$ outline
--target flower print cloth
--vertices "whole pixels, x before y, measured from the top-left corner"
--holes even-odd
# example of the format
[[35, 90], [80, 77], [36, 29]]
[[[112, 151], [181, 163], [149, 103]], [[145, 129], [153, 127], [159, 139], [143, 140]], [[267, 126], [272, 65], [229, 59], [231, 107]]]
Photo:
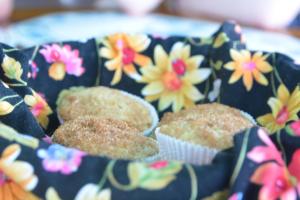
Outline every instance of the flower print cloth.
[[82, 58], [79, 57], [79, 51], [77, 50], [72, 50], [70, 45], [63, 45], [62, 47], [57, 44], [52, 44], [54, 45], [46, 45], [39, 51], [44, 57], [47, 62], [52, 64], [49, 68], [49, 76], [54, 79], [57, 80], [62, 80], [65, 76], [66, 73], [71, 75], [80, 76], [84, 73], [85, 69], [85, 68], [81, 66], [82, 64]]
[[44, 160], [42, 161], [44, 169], [50, 172], [60, 172], [63, 174], [70, 174], [77, 171], [77, 170], [81, 163], [82, 158], [85, 154], [85, 153], [75, 149], [69, 149], [64, 147], [57, 144], [53, 144], [46, 150], [41, 148], [38, 152], [38, 157], [39, 157]]
[[[52, 43], [21, 50], [10, 47], [4, 44], [0, 45], [0, 173], [0, 195], [5, 199], [39, 199], [54, 200], [73, 199], [77, 200], [86, 199], [133, 199], [168, 199], [172, 200], [197, 199], [276, 199], [293, 200], [299, 198], [300, 190], [300, 171], [298, 167], [300, 163], [300, 122], [299, 118], [300, 104], [300, 66], [292, 59], [279, 53], [254, 51], [247, 50], [239, 26], [233, 23], [224, 23], [217, 32], [210, 37], [205, 38], [171, 37], [163, 38], [140, 34], [115, 34], [100, 38], [91, 39], [85, 42], [70, 42]], [[99, 156], [92, 156], [78, 150], [51, 143], [51, 135], [59, 124], [55, 110], [60, 92], [73, 86], [93, 86], [100, 85], [121, 89], [139, 96], [152, 103], [161, 117], [166, 112], [175, 112], [196, 104], [215, 101], [235, 107], [251, 114], [263, 128], [257, 126], [241, 132], [234, 137], [234, 146], [218, 153], [211, 165], [199, 166], [172, 161], [156, 161], [151, 163], [134, 161], [114, 160]]]
[[174, 44], [169, 55], [168, 56], [162, 46], [159, 45], [155, 47], [154, 51], [155, 65], [150, 65], [146, 66], [141, 69], [142, 75], [140, 82], [148, 84], [142, 89], [141, 93], [145, 96], [145, 99], [151, 102], [158, 100], [158, 110], [162, 111], [172, 105], [172, 111], [178, 111], [184, 107], [194, 105], [194, 102], [204, 99], [204, 96], [194, 85], [205, 81], [211, 73], [211, 69], [207, 68], [203, 68], [199, 69], [201, 63], [204, 59], [202, 55], [190, 56], [191, 52], [191, 45], [184, 45], [184, 43], [179, 42]]

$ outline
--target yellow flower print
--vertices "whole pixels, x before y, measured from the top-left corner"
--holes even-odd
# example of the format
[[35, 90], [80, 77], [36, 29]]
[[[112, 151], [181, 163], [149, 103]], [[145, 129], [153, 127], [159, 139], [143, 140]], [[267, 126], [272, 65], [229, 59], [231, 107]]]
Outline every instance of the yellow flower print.
[[268, 104], [270, 107], [272, 111], [273, 112], [259, 117], [258, 116], [257, 120], [261, 125], [265, 127], [272, 133], [273, 133], [285, 127], [286, 123], [290, 121], [297, 120], [298, 118], [297, 114], [300, 110], [300, 88], [298, 85], [291, 94], [288, 90], [285, 85], [281, 84], [278, 89], [277, 92], [277, 97], [278, 98], [272, 97], [268, 100]]
[[16, 61], [15, 59], [10, 57], [6, 55], [5, 55], [2, 62], [2, 68], [6, 77], [10, 79], [14, 79], [19, 81], [25, 84], [26, 86], [26, 84], [21, 78], [23, 71], [23, 70], [21, 66], [20, 62]]
[[52, 114], [52, 110], [51, 109], [43, 98], [38, 94], [34, 92], [33, 91], [33, 95], [26, 95], [24, 98], [25, 103], [29, 106], [32, 113], [36, 118], [43, 128], [47, 128], [49, 122], [48, 115]]
[[21, 147], [17, 144], [12, 144], [5, 148], [5, 149], [2, 153], [0, 160], [0, 195], [3, 199], [14, 200], [35, 200], [40, 199], [30, 192], [36, 187], [38, 180], [37, 176], [34, 174], [34, 170], [32, 166], [27, 162], [15, 160], [20, 155]]
[[76, 194], [75, 200], [111, 200], [111, 191], [112, 190], [108, 189], [99, 190], [99, 186], [95, 184], [93, 184], [89, 183], [91, 184], [86, 184], [85, 186], [81, 188], [77, 195]]
[[203, 200], [216, 200], [225, 199], [229, 199], [228, 197], [230, 196], [228, 195], [229, 193], [228, 189], [226, 189], [224, 190], [215, 192], [210, 196], [203, 198]]
[[[111, 200], [111, 191], [110, 189], [106, 189], [100, 190], [99, 186], [95, 184], [90, 183], [85, 185], [80, 189], [75, 198], [75, 200]], [[62, 200], [61, 198], [57, 192], [53, 187], [51, 187], [47, 189], [46, 194], [46, 200]]]
[[142, 89], [142, 93], [147, 101], [152, 101], [159, 100], [158, 105], [159, 112], [167, 108], [172, 105], [172, 111], [178, 111], [184, 107], [188, 107], [195, 104], [198, 101], [204, 98], [203, 94], [194, 86], [204, 81], [211, 75], [211, 69], [207, 68], [199, 68], [203, 58], [201, 55], [191, 56], [191, 47], [180, 42], [173, 45], [169, 56], [164, 50], [163, 47], [159, 45], [154, 48], [154, 55], [155, 65], [148, 66], [141, 69], [142, 75], [141, 82], [148, 84]]
[[128, 166], [128, 174], [130, 182], [131, 187], [138, 187], [149, 190], [160, 190], [166, 187], [173, 181], [176, 179], [176, 175], [182, 170], [182, 164], [177, 162], [162, 161], [158, 161], [147, 164], [139, 162], [131, 162]]
[[34, 149], [36, 149], [39, 145], [39, 140], [33, 137], [26, 135], [20, 134], [12, 128], [0, 122], [0, 137], [4, 138], [10, 141], [10, 142], [14, 141], [25, 146], [30, 147]]
[[151, 64], [151, 59], [145, 55], [139, 54], [143, 51], [147, 49], [151, 41], [146, 35], [139, 35], [119, 34], [115, 34], [107, 37], [103, 42], [104, 46], [100, 50], [100, 56], [109, 60], [105, 64], [106, 68], [111, 71], [115, 71], [114, 76], [111, 82], [112, 85], [118, 84], [121, 79], [123, 71], [132, 78], [137, 79], [139, 76], [137, 72], [134, 64], [139, 65], [137, 66], [143, 67]]
[[259, 83], [264, 86], [268, 85], [268, 81], [267, 78], [262, 74], [264, 73], [268, 73], [272, 71], [273, 70], [271, 65], [266, 61], [267, 55], [263, 55], [261, 52], [257, 52], [252, 55], [249, 51], [245, 50], [238, 51], [231, 48], [230, 52], [231, 58], [234, 60], [224, 65], [224, 69], [225, 68], [231, 71], [234, 71], [229, 80], [229, 84], [232, 84], [236, 82], [242, 77], [243, 77], [243, 82], [248, 92], [252, 89], [253, 83], [253, 78]]
[[14, 109], [18, 106], [23, 103], [23, 100], [21, 100], [17, 103], [16, 103], [13, 105], [9, 102], [5, 100], [10, 99], [16, 98], [20, 97], [16, 94], [14, 95], [2, 96], [4, 97], [0, 98], [0, 116], [4, 116], [9, 114], [12, 113]]
[[0, 116], [6, 115], [10, 113], [14, 110], [14, 106], [12, 106], [9, 102], [5, 101], [1, 101], [0, 99]]
[[49, 187], [46, 192], [45, 196], [46, 198], [44, 199], [49, 200], [61, 200], [61, 199], [59, 195], [55, 189], [56, 188], [50, 187]]
[[220, 33], [219, 33], [214, 42], [212, 46], [214, 47], [212, 48], [217, 48], [221, 47], [224, 43], [229, 41], [230, 40], [227, 35], [226, 33], [222, 32]]

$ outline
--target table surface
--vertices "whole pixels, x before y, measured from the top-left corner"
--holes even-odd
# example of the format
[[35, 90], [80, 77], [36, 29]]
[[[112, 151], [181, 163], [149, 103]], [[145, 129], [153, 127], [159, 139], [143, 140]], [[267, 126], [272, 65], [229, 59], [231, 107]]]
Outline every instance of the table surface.
[[[91, 7], [72, 8], [54, 7], [46, 8], [42, 7], [44, 8], [21, 9], [17, 9], [13, 11], [12, 16], [11, 18], [13, 22], [24, 20], [42, 15], [43, 15], [56, 12], [85, 11], [95, 11], [95, 8]], [[223, 20], [213, 18], [209, 16], [187, 16], [182, 14], [175, 11], [173, 11], [167, 8], [166, 5], [162, 4], [156, 11], [155, 13], [174, 16], [184, 17], [195, 18], [193, 19], [208, 20], [218, 22], [222, 21]], [[300, 38], [300, 27], [298, 28], [290, 28], [273, 30], [269, 30], [267, 31], [278, 32]], [[101, 9], [100, 12], [103, 12], [112, 11], [111, 9]]]
[[[207, 18], [186, 18], [160, 8], [157, 13], [151, 14], [144, 17], [136, 17], [130, 16], [116, 12], [107, 12], [91, 11], [87, 12], [80, 10], [73, 12], [66, 12], [66, 9], [48, 8], [50, 9], [28, 10], [15, 10], [12, 16], [13, 23], [9, 24], [6, 28], [0, 28], [0, 41], [7, 43], [13, 46], [20, 46], [25, 47], [54, 41], [71, 40], [84, 40], [88, 38], [101, 36], [117, 32], [133, 32], [146, 33], [158, 35], [177, 35], [200, 36], [208, 36], [214, 32], [219, 26], [221, 22], [207, 20]], [[249, 49], [256, 50], [275, 51], [287, 54], [293, 58], [300, 61], [300, 31], [296, 29], [294, 30], [278, 30], [274, 31], [257, 29], [252, 27], [244, 27], [243, 30]], [[24, 20], [38, 15], [40, 17]], [[49, 15], [40, 16], [46, 13], [53, 13]], [[65, 11], [62, 13], [57, 13], [57, 11]]]

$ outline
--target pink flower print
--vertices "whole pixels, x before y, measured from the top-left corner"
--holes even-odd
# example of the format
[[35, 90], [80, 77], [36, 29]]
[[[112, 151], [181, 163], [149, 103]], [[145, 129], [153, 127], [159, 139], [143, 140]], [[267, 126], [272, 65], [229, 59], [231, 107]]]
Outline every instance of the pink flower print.
[[[53, 44], [51, 45], [44, 45], [44, 49], [42, 49], [39, 51], [44, 57], [48, 63], [51, 63], [58, 62], [62, 61], [61, 57], [64, 52], [63, 53], [63, 49], [67, 47], [64, 47], [69, 45], [66, 45], [62, 47], [57, 44]], [[71, 48], [67, 48], [68, 50]]]
[[281, 155], [280, 151], [278, 151], [276, 147], [263, 129], [259, 129], [258, 131], [258, 135], [261, 140], [267, 145], [265, 146], [258, 146], [253, 148], [247, 155], [248, 158], [253, 161], [257, 163], [260, 163], [266, 161], [272, 160], [277, 161], [278, 164], [283, 165], [284, 165], [284, 162]]
[[69, 45], [60, 46], [56, 44], [51, 44], [53, 45], [45, 45], [43, 49], [40, 50], [40, 52], [48, 63], [52, 63], [49, 69], [49, 76], [55, 80], [62, 80], [65, 76], [65, 74], [73, 75], [78, 77], [82, 75], [85, 71], [85, 68], [82, 66], [83, 62], [82, 58], [79, 57], [79, 51], [76, 49], [72, 50], [71, 46]]
[[262, 186], [259, 192], [258, 200], [273, 200], [277, 199], [286, 200], [297, 200], [297, 193], [296, 191], [300, 192], [300, 172], [299, 168], [300, 164], [300, 149], [296, 150], [293, 155], [291, 161], [287, 167], [281, 156], [281, 153], [277, 149], [268, 136], [261, 128], [258, 132], [259, 137], [267, 146], [262, 146], [254, 147], [247, 155], [247, 157], [257, 163], [262, 163], [255, 171], [251, 177], [251, 182]]
[[45, 135], [42, 139], [43, 141], [49, 144], [52, 144], [52, 140], [51, 137], [50, 137], [47, 135]]
[[[269, 162], [258, 167], [251, 178], [251, 182], [261, 185], [262, 185], [262, 187], [259, 192], [259, 200], [273, 200], [277, 199], [281, 197], [280, 199], [291, 200], [295, 200], [296, 198], [296, 194], [294, 189], [293, 188], [293, 182], [291, 181], [289, 172], [286, 167], [282, 166], [279, 165], [273, 162]], [[282, 198], [282, 195], [292, 197], [292, 198], [285, 199], [287, 198]]]
[[296, 136], [300, 136], [300, 120], [299, 120], [297, 121], [296, 121], [292, 123], [291, 124], [288, 128], [289, 128], [288, 130], [291, 134]]
[[297, 195], [296, 191], [300, 192], [300, 172], [299, 168], [300, 164], [300, 148], [294, 152], [291, 162], [288, 166], [285, 165], [281, 166], [276, 163], [272, 162], [266, 163], [258, 167], [252, 176], [251, 181], [257, 184], [262, 185], [262, 187], [259, 192], [259, 199], [263, 199], [274, 200], [279, 198], [282, 200], [297, 200]]
[[151, 163], [149, 166], [150, 168], [158, 170], [159, 169], [167, 167], [169, 163], [167, 162], [169, 161], [158, 161]]
[[[295, 177], [299, 182], [300, 180], [300, 149], [299, 149], [295, 151], [292, 158], [291, 162], [288, 167], [288, 169], [292, 176]], [[297, 186], [300, 187], [300, 185]]]
[[242, 200], [243, 198], [243, 193], [239, 192], [237, 193], [235, 193], [230, 196], [228, 200]]
[[63, 174], [68, 175], [72, 173], [76, 172], [81, 163], [82, 159], [82, 157], [86, 155], [85, 153], [75, 149], [67, 148], [57, 144], [53, 144], [46, 150], [41, 148], [38, 152], [38, 157], [42, 158], [43, 159], [42, 163], [45, 170], [51, 172], [60, 172]]

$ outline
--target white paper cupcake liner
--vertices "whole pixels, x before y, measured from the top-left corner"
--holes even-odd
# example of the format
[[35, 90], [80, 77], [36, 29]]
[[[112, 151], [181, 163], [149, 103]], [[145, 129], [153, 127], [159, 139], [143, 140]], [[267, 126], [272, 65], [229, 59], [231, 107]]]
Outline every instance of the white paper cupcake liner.
[[[155, 133], [158, 142], [159, 148], [159, 155], [160, 159], [165, 160], [175, 160], [193, 164], [197, 165], [201, 165], [210, 164], [214, 158], [215, 156], [220, 150], [203, 146], [190, 143], [165, 134], [160, 132], [160, 127], [156, 128]], [[241, 114], [245, 117], [255, 125], [256, 125], [256, 123], [252, 116], [245, 112], [241, 111]]]
[[159, 118], [155, 108], [149, 103], [143, 99], [137, 96], [121, 90], [122, 94], [126, 95], [131, 98], [142, 104], [144, 106], [149, 110], [152, 120], [152, 122], [151, 127], [150, 127], [142, 133], [146, 136], [152, 135], [151, 134], [157, 126], [159, 121]]
[[56, 111], [58, 120], [60, 124], [64, 124], [64, 120], [62, 118], [59, 114], [58, 111]]
[[[152, 122], [151, 127], [150, 127], [142, 133], [146, 136], [152, 135], [151, 134], [157, 126], [159, 121], [159, 118], [155, 108], [149, 103], [143, 99], [137, 96], [124, 91], [121, 91], [121, 93], [133, 99], [141, 104], [148, 109], [152, 119]], [[57, 111], [57, 116], [60, 123], [61, 124], [65, 123], [64, 122], [64, 121]]]
[[218, 152], [219, 150], [198, 145], [183, 141], [167, 135], [160, 132], [160, 128], [155, 129], [155, 133], [159, 146], [159, 152], [160, 159], [165, 160], [175, 160], [193, 164], [198, 165], [203, 165], [211, 163], [212, 160]]
[[255, 125], [257, 125], [256, 121], [255, 120], [251, 115], [246, 112], [242, 111], [240, 111], [242, 115]]

